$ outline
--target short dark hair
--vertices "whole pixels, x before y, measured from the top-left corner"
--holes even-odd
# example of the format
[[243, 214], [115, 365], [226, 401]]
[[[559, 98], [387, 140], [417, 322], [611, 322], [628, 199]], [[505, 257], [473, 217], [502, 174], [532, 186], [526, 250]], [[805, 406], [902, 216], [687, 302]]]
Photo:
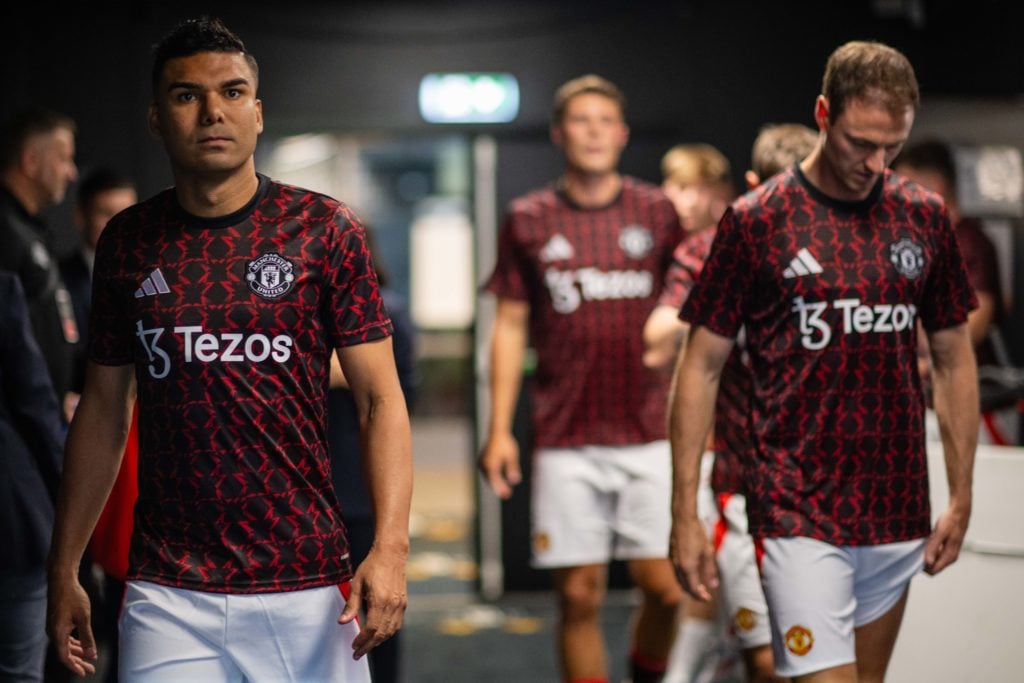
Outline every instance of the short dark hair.
[[589, 74], [572, 79], [560, 86], [556, 92], [554, 98], [552, 116], [552, 122], [557, 125], [562, 122], [568, 103], [572, 98], [578, 95], [590, 93], [602, 95], [616, 102], [624, 117], [626, 105], [626, 100], [621, 90], [612, 82], [600, 76], [593, 74]]
[[893, 114], [902, 114], [907, 107], [918, 108], [920, 100], [918, 84], [912, 65], [902, 53], [891, 47], [875, 41], [851, 41], [837, 48], [829, 57], [823, 78], [821, 93], [827, 98], [829, 106], [829, 120], [834, 123], [851, 99], [863, 99], [879, 103]]
[[59, 129], [67, 129], [73, 133], [77, 132], [74, 120], [68, 116], [42, 107], [33, 107], [15, 114], [4, 124], [0, 137], [0, 169], [6, 170], [15, 166], [26, 144], [30, 138], [51, 133]]
[[951, 189], [956, 189], [956, 167], [953, 152], [948, 144], [937, 138], [928, 138], [905, 147], [892, 164], [893, 168], [903, 165], [920, 170], [930, 170], [939, 173], [946, 181]]
[[88, 209], [96, 197], [100, 194], [111, 190], [128, 189], [134, 190], [135, 186], [129, 177], [107, 167], [98, 167], [87, 174], [79, 181], [77, 189], [77, 206], [82, 209]]
[[164, 67], [169, 60], [205, 52], [242, 53], [253, 72], [254, 88], [258, 83], [258, 67], [255, 57], [247, 51], [242, 40], [225, 25], [220, 19], [203, 16], [199, 18], [185, 20], [181, 22], [153, 47], [152, 86], [154, 94], [157, 92]]

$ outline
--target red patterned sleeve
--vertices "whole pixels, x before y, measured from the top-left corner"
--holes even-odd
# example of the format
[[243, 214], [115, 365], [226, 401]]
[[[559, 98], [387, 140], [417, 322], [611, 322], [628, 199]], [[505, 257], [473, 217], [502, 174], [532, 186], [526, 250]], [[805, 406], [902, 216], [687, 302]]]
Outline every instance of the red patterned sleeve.
[[925, 329], [932, 331], [951, 327], [965, 322], [970, 311], [978, 306], [955, 234], [950, 225], [947, 215], [943, 209], [941, 215], [940, 226], [935, 236], [936, 251], [933, 266], [930, 270], [921, 304], [921, 319]]
[[735, 337], [743, 323], [743, 305], [747, 301], [756, 268], [752, 241], [731, 207], [722, 218], [711, 246], [710, 253], [697, 281], [680, 314], [680, 318], [696, 326], [703, 326], [722, 336]]
[[332, 347], [342, 347], [362, 343], [389, 336], [392, 331], [391, 322], [382, 298], [363, 227], [353, 213], [345, 206], [340, 206], [337, 212], [335, 229], [326, 231], [329, 241], [324, 279], [323, 318], [329, 342]]
[[525, 265], [517, 235], [515, 214], [510, 213], [506, 218], [499, 232], [496, 264], [494, 270], [484, 286], [485, 290], [501, 298], [524, 300], [529, 299], [529, 293], [524, 276]]

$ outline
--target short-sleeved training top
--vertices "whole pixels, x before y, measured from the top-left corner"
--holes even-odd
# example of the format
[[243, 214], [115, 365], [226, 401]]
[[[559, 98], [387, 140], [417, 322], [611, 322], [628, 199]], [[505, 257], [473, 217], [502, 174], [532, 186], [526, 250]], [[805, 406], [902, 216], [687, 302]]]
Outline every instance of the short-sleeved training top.
[[[730, 354], [721, 373], [715, 404], [714, 433], [715, 456], [711, 482], [712, 489], [717, 493], [743, 493], [742, 467], [752, 456], [750, 451], [753, 446], [748, 424], [751, 386], [750, 370], [745, 359], [745, 350], [738, 344]], [[692, 235], [676, 247], [659, 304], [680, 309], [690, 294], [710, 251], [716, 228], [709, 228]]]
[[580, 208], [554, 187], [537, 190], [512, 202], [500, 232], [496, 267], [485, 288], [499, 297], [523, 300], [530, 304], [529, 338], [537, 353], [537, 367], [533, 382], [533, 426], [537, 448], [639, 444], [666, 438], [665, 412], [669, 373], [648, 370], [642, 365], [642, 328], [661, 291], [673, 249], [684, 237], [672, 205], [656, 186], [624, 176], [620, 195], [608, 205], [600, 208]]
[[335, 348], [386, 337], [392, 328], [379, 293], [362, 227], [346, 206], [324, 195], [259, 178], [259, 191], [247, 205], [231, 215], [209, 220], [185, 214], [170, 189], [114, 218], [102, 235], [96, 260], [90, 328], [90, 358], [101, 365], [134, 364], [138, 387], [139, 433], [139, 489], [129, 561], [129, 578], [202, 591], [245, 593], [293, 590], [342, 582], [351, 576], [346, 538], [332, 484], [325, 432], [329, 353]]
[[887, 171], [862, 202], [840, 202], [819, 192], [795, 166], [737, 201], [724, 215], [700, 280], [683, 308], [683, 319], [729, 337], [745, 326], [754, 381], [752, 424], [757, 449], [754, 466], [745, 469], [751, 532], [755, 537], [806, 536], [839, 545], [873, 545], [923, 537], [929, 533], [930, 522], [921, 383], [917, 368], [916, 321], [929, 331], [961, 324], [975, 302], [948, 217], [938, 196]]

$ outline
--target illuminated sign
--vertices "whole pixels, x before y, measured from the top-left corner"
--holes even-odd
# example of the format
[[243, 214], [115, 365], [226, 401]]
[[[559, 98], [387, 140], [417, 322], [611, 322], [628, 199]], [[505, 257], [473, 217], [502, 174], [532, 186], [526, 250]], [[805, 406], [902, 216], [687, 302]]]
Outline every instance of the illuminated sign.
[[519, 84], [513, 75], [504, 73], [433, 73], [422, 77], [419, 90], [419, 106], [422, 117], [430, 123], [506, 123], [515, 119], [519, 108]]

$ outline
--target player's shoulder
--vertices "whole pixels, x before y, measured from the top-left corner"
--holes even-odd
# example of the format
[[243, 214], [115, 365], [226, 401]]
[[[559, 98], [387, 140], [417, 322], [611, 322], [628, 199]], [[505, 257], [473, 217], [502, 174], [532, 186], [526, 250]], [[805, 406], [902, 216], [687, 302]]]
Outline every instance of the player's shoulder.
[[262, 203], [264, 210], [285, 217], [301, 216], [308, 221], [332, 221], [338, 223], [338, 227], [362, 226], [354, 210], [343, 201], [323, 192], [275, 180], [268, 179]]
[[508, 204], [506, 212], [509, 216], [537, 217], [545, 213], [556, 209], [561, 202], [556, 186], [552, 183], [529, 191], [511, 200]]
[[667, 197], [659, 186], [652, 183], [633, 176], [625, 175], [622, 178], [622, 195], [633, 194], [639, 201], [656, 202], [669, 201]]
[[890, 169], [886, 169], [883, 181], [883, 198], [885, 202], [904, 206], [908, 210], [937, 215], [944, 209], [944, 201], [940, 195]]

